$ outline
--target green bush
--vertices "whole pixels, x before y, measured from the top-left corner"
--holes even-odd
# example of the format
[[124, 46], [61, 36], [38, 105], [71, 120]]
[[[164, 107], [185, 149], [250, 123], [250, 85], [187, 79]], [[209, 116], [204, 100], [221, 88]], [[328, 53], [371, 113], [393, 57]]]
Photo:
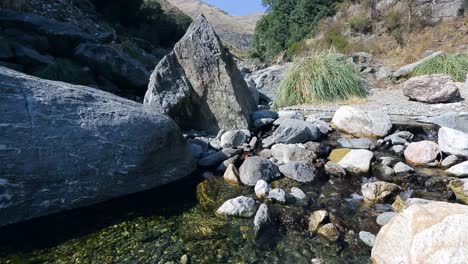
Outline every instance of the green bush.
[[372, 22], [370, 18], [363, 16], [355, 16], [357, 17], [350, 18], [348, 21], [351, 28], [354, 32], [365, 34], [373, 32], [372, 31]]
[[35, 76], [45, 79], [65, 82], [68, 83], [80, 85], [88, 85], [93, 82], [93, 78], [79, 66], [70, 61], [66, 59], [57, 59], [54, 63], [47, 66], [43, 69], [37, 72], [36, 72]]
[[423, 63], [416, 67], [412, 72], [412, 76], [416, 76], [434, 74], [447, 74], [451, 76], [455, 80], [459, 82], [464, 82], [468, 72], [468, 54], [458, 53], [456, 54], [442, 54]]
[[324, 49], [334, 48], [337, 51], [341, 53], [346, 53], [348, 50], [349, 42], [347, 38], [342, 34], [343, 30], [341, 25], [334, 25], [329, 28], [324, 34], [321, 45]]
[[395, 11], [393, 11], [388, 13], [383, 17], [384, 24], [388, 31], [391, 32], [400, 28], [402, 23], [402, 19], [401, 14]]
[[360, 77], [354, 67], [346, 62], [343, 56], [335, 53], [318, 53], [310, 57], [305, 58], [297, 62], [290, 70], [285, 78], [280, 85], [275, 102], [275, 107], [281, 107], [293, 105], [314, 103], [327, 101], [344, 100], [354, 97], [361, 97], [365, 96], [365, 92], [361, 85]]

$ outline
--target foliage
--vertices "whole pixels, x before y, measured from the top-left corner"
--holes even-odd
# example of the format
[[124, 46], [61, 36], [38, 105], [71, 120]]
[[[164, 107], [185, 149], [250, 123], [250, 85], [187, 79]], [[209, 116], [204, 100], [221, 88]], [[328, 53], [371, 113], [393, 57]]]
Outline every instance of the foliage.
[[140, 48], [134, 43], [131, 41], [127, 40], [123, 42], [122, 42], [120, 46], [122, 49], [122, 51], [134, 59], [135, 59], [144, 65], [152, 65], [156, 62], [153, 61], [151, 56], [145, 56], [146, 52]]
[[355, 97], [361, 97], [365, 96], [365, 92], [361, 85], [360, 77], [352, 65], [348, 64], [342, 55], [331, 53], [318, 53], [297, 62], [291, 69], [281, 84], [278, 91], [275, 103], [275, 107], [281, 107], [293, 105], [326, 101], [345, 100]]
[[446, 74], [451, 75], [453, 79], [459, 82], [464, 81], [468, 73], [468, 55], [461, 53], [454, 54], [442, 54], [425, 62], [418, 66], [413, 70], [412, 75], [415, 76], [434, 74]]
[[349, 19], [348, 21], [351, 28], [354, 32], [365, 34], [373, 32], [372, 31], [372, 22], [370, 18], [365, 16], [357, 16]]
[[328, 28], [328, 29], [324, 34], [321, 44], [322, 48], [327, 49], [332, 48], [341, 53], [346, 53], [348, 49], [349, 42], [347, 38], [343, 35], [343, 26], [339, 24], [337, 24]]
[[339, 0], [263, 0], [263, 5], [267, 7], [268, 13], [258, 22], [256, 27], [253, 46], [255, 50], [253, 53], [258, 55], [261, 59], [269, 59], [281, 52], [288, 49], [294, 44], [302, 40], [314, 31], [320, 19], [333, 14], [335, 4]]
[[89, 85], [92, 81], [92, 77], [79, 66], [75, 64], [71, 61], [66, 59], [57, 59], [54, 63], [49, 65], [35, 74], [37, 76], [45, 79], [59, 81], [80, 85]]

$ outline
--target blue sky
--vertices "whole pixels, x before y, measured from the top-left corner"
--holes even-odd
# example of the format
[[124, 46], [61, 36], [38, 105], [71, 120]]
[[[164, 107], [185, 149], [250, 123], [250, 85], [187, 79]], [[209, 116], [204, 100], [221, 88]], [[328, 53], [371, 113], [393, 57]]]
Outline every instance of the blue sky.
[[262, 0], [201, 0], [213, 6], [215, 6], [225, 11], [230, 14], [235, 15], [245, 15], [250, 14], [256, 12], [263, 12], [264, 10], [261, 4]]

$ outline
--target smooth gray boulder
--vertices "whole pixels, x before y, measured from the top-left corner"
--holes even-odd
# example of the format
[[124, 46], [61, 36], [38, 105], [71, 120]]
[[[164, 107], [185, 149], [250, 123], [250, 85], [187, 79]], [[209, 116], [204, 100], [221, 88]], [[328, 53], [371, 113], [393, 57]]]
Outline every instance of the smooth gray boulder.
[[284, 175], [284, 176], [302, 183], [307, 183], [313, 181], [316, 175], [316, 170], [314, 166], [312, 165], [307, 164], [298, 162], [290, 162], [286, 164], [279, 167], [280, 172]]
[[335, 113], [331, 123], [336, 129], [358, 137], [365, 137], [378, 138], [386, 136], [390, 132], [392, 125], [390, 118], [386, 113], [378, 111], [367, 111], [367, 112], [360, 108], [349, 106], [341, 106]]
[[251, 186], [255, 186], [258, 180], [262, 180], [269, 181], [280, 176], [280, 173], [278, 167], [266, 158], [258, 157], [251, 157], [245, 160], [241, 166], [239, 170], [240, 175], [240, 179], [243, 184]]
[[321, 136], [321, 132], [315, 125], [308, 122], [302, 120], [292, 119], [286, 119], [274, 132], [273, 136], [275, 143], [280, 144], [280, 143], [287, 144], [304, 143], [308, 141], [314, 141], [318, 140]]
[[251, 122], [249, 114], [257, 110], [257, 105], [231, 54], [225, 49], [215, 32], [204, 16], [200, 15], [192, 24], [185, 35], [175, 46], [172, 52], [163, 58], [156, 67], [151, 76], [149, 85], [144, 100], [144, 104], [151, 106], [158, 112], [170, 115], [183, 129], [198, 129], [215, 134], [221, 129], [231, 130], [248, 128]]
[[9, 224], [69, 209], [85, 206], [128, 194], [145, 190], [175, 181], [191, 173], [195, 168], [195, 163], [177, 125], [168, 117], [156, 114], [137, 103], [92, 88], [45, 80], [26, 75], [0, 66], [0, 103], [1, 107], [0, 126], [0, 193], [4, 194], [0, 201], [0, 225]]
[[217, 209], [216, 214], [221, 217], [233, 216], [244, 217], [248, 218], [254, 216], [256, 211], [256, 205], [255, 200], [249, 197], [241, 196], [229, 200], [225, 202]]

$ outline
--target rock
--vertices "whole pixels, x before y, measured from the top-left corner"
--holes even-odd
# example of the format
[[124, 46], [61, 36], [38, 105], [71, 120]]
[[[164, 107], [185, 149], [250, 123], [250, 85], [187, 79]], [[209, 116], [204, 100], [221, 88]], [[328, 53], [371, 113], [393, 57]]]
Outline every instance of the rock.
[[275, 143], [279, 144], [281, 143], [286, 144], [303, 143], [309, 141], [315, 141], [320, 138], [321, 134], [318, 128], [314, 125], [308, 122], [300, 120], [294, 119], [287, 119], [277, 128], [273, 135]]
[[443, 152], [462, 157], [468, 158], [468, 134], [460, 131], [445, 127], [439, 128], [438, 137], [438, 141], [440, 148]]
[[261, 119], [272, 119], [276, 120], [278, 117], [278, 113], [274, 111], [268, 110], [263, 110], [259, 111], [256, 111], [251, 114], [251, 119], [254, 121]]
[[391, 219], [399, 214], [395, 212], [385, 212], [377, 216], [376, 220], [377, 224], [379, 224], [381, 226], [385, 225], [390, 222]]
[[201, 146], [196, 144], [190, 144], [189, 146], [191, 154], [196, 158], [198, 159], [199, 158], [204, 154], [203, 150]]
[[374, 149], [375, 147], [374, 143], [369, 139], [365, 138], [350, 139], [348, 138], [339, 138], [337, 142], [339, 147], [343, 148], [356, 149]]
[[312, 163], [318, 156], [313, 152], [297, 145], [289, 144], [275, 144], [271, 149], [272, 156], [277, 159], [279, 163], [284, 164], [294, 161], [305, 163]]
[[398, 79], [399, 78], [407, 76], [418, 66], [423, 63], [436, 57], [444, 53], [441, 51], [438, 52], [436, 52], [414, 63], [406, 65], [397, 70], [393, 75], [393, 77]]
[[320, 226], [328, 221], [329, 221], [329, 216], [327, 211], [323, 210], [319, 210], [314, 212], [310, 215], [309, 220], [308, 230], [311, 232], [316, 232]]
[[331, 223], [328, 223], [318, 228], [317, 233], [317, 234], [321, 235], [327, 239], [332, 242], [336, 242], [339, 238], [341, 234], [335, 224]]
[[371, 161], [374, 156], [374, 155], [371, 151], [365, 150], [352, 150], [344, 156], [344, 158], [339, 161], [338, 164], [347, 171], [351, 173], [358, 174], [364, 174], [369, 172], [370, 165]]
[[447, 157], [441, 162], [441, 166], [445, 168], [451, 167], [459, 162], [459, 158], [455, 155], [451, 155]]
[[386, 79], [391, 77], [393, 73], [393, 69], [392, 68], [383, 66], [384, 67], [380, 67], [375, 74], [375, 78], [378, 80]]
[[313, 181], [316, 175], [316, 170], [314, 166], [308, 164], [297, 162], [294, 161], [286, 164], [279, 167], [280, 172], [286, 177], [297, 181], [303, 183], [307, 183]]
[[250, 135], [246, 134], [246, 132], [242, 130], [231, 130], [233, 131], [228, 131], [224, 133], [221, 137], [221, 147], [224, 148], [236, 148], [243, 145], [245, 142], [246, 144], [249, 139]]
[[254, 228], [257, 233], [263, 226], [269, 222], [270, 218], [269, 219], [269, 214], [268, 205], [266, 204], [261, 204], [254, 218]]
[[275, 139], [274, 136], [269, 136], [265, 138], [262, 141], [262, 147], [267, 149], [268, 148], [272, 147], [275, 143]]
[[299, 188], [295, 187], [292, 187], [291, 190], [291, 194], [295, 199], [299, 200], [303, 200], [307, 197], [305, 193]]
[[418, 198], [409, 198], [405, 201], [404, 202], [400, 196], [397, 196], [392, 206], [395, 212], [401, 212], [406, 209], [412, 205], [417, 204], [426, 204], [432, 202], [431, 200]]
[[455, 195], [459, 201], [460, 201], [468, 205], [468, 179], [458, 179], [456, 180], [450, 181], [449, 186], [449, 187]]
[[227, 159], [220, 164], [216, 170], [216, 172], [220, 173], [224, 173], [229, 165], [233, 165], [237, 164], [240, 159], [240, 155], [235, 155]]
[[409, 145], [404, 151], [404, 155], [407, 162], [413, 165], [426, 165], [436, 160], [439, 155], [440, 155], [441, 151], [439, 147], [436, 143], [430, 141], [424, 140], [425, 141], [414, 142]]
[[286, 64], [284, 65], [274, 65], [270, 67], [254, 72], [246, 80], [252, 80], [256, 87], [256, 89], [268, 99], [268, 101], [274, 101], [276, 96], [277, 90], [280, 84], [284, 77], [284, 75], [289, 68], [291, 64]]
[[227, 201], [223, 203], [221, 207], [220, 206], [216, 212], [217, 216], [231, 216], [248, 217], [246, 218], [252, 217], [255, 213], [256, 205], [254, 199], [247, 197], [243, 196], [239, 196], [239, 197], [234, 198]]
[[240, 179], [242, 183], [251, 186], [255, 186], [258, 180], [263, 180], [268, 181], [275, 178], [279, 177], [280, 173], [278, 167], [266, 158], [258, 157], [250, 157], [244, 161], [239, 170], [240, 174]]
[[393, 134], [384, 138], [384, 142], [388, 142], [393, 145], [406, 145], [410, 143], [405, 139], [395, 134]]
[[362, 109], [349, 106], [341, 106], [336, 112], [331, 122], [333, 126], [337, 129], [352, 135], [359, 137], [377, 137], [377, 138], [386, 136], [390, 132], [392, 125], [390, 118], [387, 114], [379, 111], [372, 111], [366, 112]]
[[0, 180], [0, 192], [7, 195], [1, 199], [0, 226], [79, 207], [83, 207], [117, 197], [146, 190], [175, 181], [192, 173], [196, 166], [188, 145], [184, 140], [178, 127], [170, 118], [147, 111], [142, 105], [92, 88], [45, 80], [23, 74], [0, 66], [0, 103], [1, 107]]
[[255, 128], [260, 129], [267, 127], [270, 127], [275, 121], [275, 119], [269, 118], [262, 118], [255, 120], [253, 124]]
[[414, 169], [402, 162], [398, 162], [394, 167], [393, 169], [394, 169], [395, 174], [399, 174], [406, 173], [414, 172]]
[[465, 133], [468, 133], [468, 112], [450, 112], [448, 113], [442, 114], [438, 116], [422, 118], [419, 118], [418, 121], [440, 125], [438, 126], [442, 127], [447, 127], [452, 129], [461, 131]]
[[365, 244], [370, 247], [373, 247], [375, 242], [376, 236], [370, 233], [371, 232], [362, 231], [360, 232], [359, 233], [359, 237], [361, 241]]
[[446, 170], [446, 172], [457, 177], [468, 177], [468, 161], [465, 161], [450, 168]]
[[303, 146], [307, 149], [312, 151], [318, 155], [321, 156], [327, 156], [330, 152], [331, 148], [328, 145], [317, 142], [314, 142], [310, 141], [303, 144]]
[[442, 103], [449, 102], [460, 96], [460, 93], [458, 87], [453, 80], [451, 76], [447, 75], [439, 74], [432, 75], [428, 75], [413, 77], [406, 81], [402, 85], [403, 94], [411, 99], [419, 102], [430, 103]]
[[372, 167], [372, 175], [376, 177], [378, 179], [382, 181], [391, 181], [394, 175], [395, 175], [395, 171], [390, 167], [380, 164], [374, 164]]
[[206, 179], [214, 177], [214, 174], [212, 172], [208, 171], [202, 173], [202, 177]]
[[212, 148], [216, 150], [220, 150], [222, 149], [220, 140], [216, 139], [212, 139], [211, 141], [210, 139], [209, 146]]
[[254, 188], [255, 193], [256, 195], [259, 199], [263, 199], [267, 197], [269, 192], [271, 188], [269, 184], [264, 180], [258, 180]]
[[396, 160], [394, 158], [390, 157], [380, 157], [379, 160], [380, 160], [382, 165], [386, 166], [390, 166], [395, 163]]
[[330, 154], [328, 158], [331, 161], [337, 163], [343, 159], [351, 150], [352, 149], [333, 149], [333, 150]]
[[208, 138], [204, 137], [196, 137], [192, 139], [189, 139], [188, 141], [189, 143], [197, 145], [201, 147], [203, 152], [208, 152], [209, 150], [209, 144], [210, 140]]
[[192, 24], [185, 35], [175, 46], [172, 52], [163, 58], [159, 63], [151, 76], [149, 85], [144, 100], [144, 104], [154, 107], [156, 111], [172, 116], [182, 129], [200, 129], [215, 134], [221, 129], [230, 130], [248, 128], [250, 124], [250, 113], [257, 111], [257, 105], [231, 54], [223, 47], [220, 40], [204, 16], [200, 15]]
[[459, 230], [468, 230], [468, 206], [443, 202], [433, 202], [423, 205], [413, 205], [397, 216], [388, 224], [383, 226], [377, 236], [372, 252], [371, 258], [374, 263], [457, 263], [466, 263], [468, 260], [468, 248], [466, 247], [468, 240], [465, 233]]
[[279, 188], [274, 188], [269, 191], [268, 198], [269, 199], [276, 201], [280, 203], [285, 203], [286, 201], [286, 195], [283, 189]]
[[280, 110], [282, 111], [278, 111], [278, 114], [279, 118], [293, 119], [304, 120], [305, 118], [303, 114], [297, 111], [287, 110]]
[[462, 17], [467, 15], [464, 13], [464, 9], [465, 11], [467, 5], [466, 1], [460, 0], [456, 0], [452, 1], [448, 0], [441, 0], [437, 1], [434, 1], [431, 5], [431, 20], [433, 21], [437, 21], [451, 19], [458, 17]]
[[229, 164], [223, 176], [224, 180], [232, 185], [236, 186], [240, 184], [240, 177], [238, 171], [234, 165], [233, 164]]
[[203, 158], [198, 161], [198, 165], [201, 167], [215, 167], [219, 165], [222, 162], [234, 156], [242, 153], [242, 150], [239, 149], [227, 148], [207, 156]]
[[257, 153], [259, 155], [257, 156], [263, 157], [268, 159], [272, 157], [272, 153], [271, 149], [262, 149], [261, 151]]
[[346, 171], [339, 165], [336, 163], [330, 161], [326, 163], [324, 167], [327, 174], [331, 175], [332, 176], [342, 177], [346, 175]]
[[36, 67], [42, 65], [48, 65], [53, 63], [54, 61], [53, 57], [46, 55], [41, 54], [35, 50], [18, 44], [14, 45], [13, 46], [14, 54], [15, 58], [15, 62], [24, 65], [32, 66]]
[[128, 86], [138, 89], [141, 93], [145, 91], [147, 86], [150, 74], [140, 62], [132, 58], [121, 50], [112, 45], [97, 44], [91, 43], [83, 43], [78, 46], [75, 51], [75, 56], [78, 61], [90, 67], [95, 72], [101, 75], [115, 83], [123, 87]]
[[325, 135], [331, 132], [332, 130], [332, 129], [328, 123], [322, 120], [316, 120], [312, 122], [308, 120], [306, 121], [309, 122], [317, 126], [320, 132], [324, 135]]
[[395, 145], [393, 146], [392, 146], [391, 150], [395, 153], [399, 155], [403, 154], [406, 148], [405, 146], [401, 145]]
[[384, 201], [389, 197], [394, 194], [400, 191], [401, 189], [398, 185], [386, 182], [380, 181], [376, 182], [374, 182], [365, 184], [361, 187], [361, 191], [363, 195], [364, 199], [372, 203], [379, 203]]

